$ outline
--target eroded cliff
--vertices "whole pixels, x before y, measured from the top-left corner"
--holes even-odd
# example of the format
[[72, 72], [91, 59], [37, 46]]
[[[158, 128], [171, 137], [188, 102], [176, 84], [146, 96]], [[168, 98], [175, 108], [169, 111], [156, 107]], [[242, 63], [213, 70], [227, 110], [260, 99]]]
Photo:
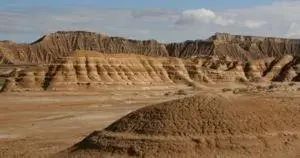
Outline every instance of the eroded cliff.
[[55, 90], [59, 90], [96, 89], [105, 86], [139, 86], [172, 85], [181, 84], [191, 86], [198, 88], [203, 88], [200, 82], [214, 82], [219, 80], [232, 82], [233, 81], [241, 79], [246, 79], [242, 67], [239, 62], [215, 60], [211, 58], [205, 58], [189, 60], [185, 60], [173, 57], [151, 57], [142, 55], [130, 54], [105, 54], [97, 52], [81, 51], [76, 51], [72, 56], [59, 59], [52, 64], [43, 66], [30, 68], [13, 72], [6, 82], [3, 88], [3, 91], [23, 91], [27, 90], [32, 91]]
[[272, 57], [281, 57], [287, 54], [294, 55], [300, 55], [300, 40], [294, 39], [289, 39], [265, 37], [230, 35], [231, 34], [218, 33], [206, 40], [184, 41], [186, 42], [163, 44], [153, 40], [149, 40], [143, 41], [127, 39], [119, 37], [109, 37], [105, 35], [81, 31], [70, 31], [68, 32], [58, 32], [47, 35], [30, 44], [19, 44], [7, 41], [0, 41], [0, 64], [31, 64], [50, 63], [56, 59], [69, 56], [76, 50], [87, 50], [105, 53], [129, 53], [140, 54], [150, 56], [167, 56], [185, 58], [192, 58], [202, 56], [226, 56], [236, 60], [244, 60], [242, 61]]
[[17, 71], [12, 72], [10, 76], [7, 80], [2, 90], [5, 91], [37, 91], [52, 90], [56, 91], [75, 90], [85, 90], [83, 89], [94, 90], [101, 89], [101, 87], [136, 86], [159, 86], [184, 85], [199, 88], [204, 88], [203, 83], [228, 82], [234, 82], [247, 81], [251, 82], [264, 81], [300, 81], [300, 58], [289, 55], [279, 58], [270, 58], [263, 60], [258, 60], [250, 62], [242, 62], [226, 58], [206, 57], [191, 59], [184, 59], [173, 57], [151, 57], [142, 55], [130, 54], [113, 54], [85, 51], [76, 51], [72, 56], [59, 59], [51, 64], [37, 67], [33, 67]]
[[133, 53], [146, 55], [153, 56], [167, 56], [168, 53], [164, 45], [159, 43], [154, 40], [141, 41], [128, 39], [117, 37], [109, 37], [105, 35], [82, 31], [60, 32], [62, 31], [44, 36], [38, 40], [30, 44], [18, 44], [14, 43], [0, 42], [0, 63], [27, 64], [50, 63], [56, 59], [62, 57], [70, 56], [72, 52], [76, 50], [90, 50], [107, 53]]

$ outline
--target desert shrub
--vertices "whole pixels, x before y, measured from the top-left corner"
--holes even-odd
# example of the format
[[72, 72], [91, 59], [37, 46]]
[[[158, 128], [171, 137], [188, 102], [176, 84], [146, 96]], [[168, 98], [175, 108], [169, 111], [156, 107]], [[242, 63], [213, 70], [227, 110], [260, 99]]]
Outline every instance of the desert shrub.
[[270, 86], [269, 84], [269, 89], [276, 89], [282, 87], [280, 85], [276, 84], [271, 84]]
[[165, 95], [163, 96], [169, 96], [173, 93], [169, 92], [167, 92], [163, 94]]
[[266, 87], [262, 86], [263, 85], [260, 85], [256, 86], [256, 89], [259, 90], [266, 90]]
[[222, 91], [225, 92], [229, 92], [233, 90], [230, 88], [223, 88]]
[[248, 92], [250, 90], [247, 88], [237, 88], [235, 89], [234, 89], [233, 93], [236, 94]]
[[287, 85], [291, 86], [295, 86], [297, 84], [293, 82], [292, 82]]
[[177, 91], [176, 94], [179, 95], [187, 95], [187, 92], [184, 90], [181, 89]]

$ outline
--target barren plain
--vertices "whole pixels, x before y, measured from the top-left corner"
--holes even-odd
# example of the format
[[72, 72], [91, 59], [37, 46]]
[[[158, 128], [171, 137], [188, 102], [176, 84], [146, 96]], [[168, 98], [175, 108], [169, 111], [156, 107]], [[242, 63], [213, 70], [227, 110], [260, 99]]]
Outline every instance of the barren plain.
[[0, 84], [1, 88], [0, 101], [0, 157], [163, 157], [300, 157], [300, 116], [300, 75], [299, 40], [269, 38], [269, 37], [242, 36], [226, 34], [217, 34], [206, 40], [187, 41], [180, 43], [163, 44], [153, 40], [143, 41], [132, 40], [116, 37], [111, 37], [89, 32], [78, 31], [76, 32], [58, 32], [44, 36], [31, 44], [19, 44], [7, 41], [0, 43]]

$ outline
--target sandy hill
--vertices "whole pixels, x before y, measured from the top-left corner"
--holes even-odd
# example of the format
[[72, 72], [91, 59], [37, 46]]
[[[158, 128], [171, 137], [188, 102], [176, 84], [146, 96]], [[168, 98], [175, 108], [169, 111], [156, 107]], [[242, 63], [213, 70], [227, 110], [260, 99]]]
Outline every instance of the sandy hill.
[[127, 86], [143, 86], [176, 85], [185, 85], [199, 88], [203, 88], [202, 83], [226, 82], [247, 81], [300, 81], [300, 59], [289, 55], [279, 58], [270, 58], [263, 60], [257, 60], [244, 63], [226, 58], [206, 57], [191, 59], [184, 59], [173, 57], [152, 57], [134, 54], [110, 54], [87, 51], [75, 51], [71, 56], [58, 59], [50, 65], [42, 65], [19, 70], [17, 69], [11, 72], [4, 85], [2, 91], [37, 91], [52, 90], [56, 91], [77, 90], [96, 90], [102, 87]]
[[295, 131], [299, 131], [300, 127], [299, 117], [300, 108], [296, 105], [290, 105], [276, 104], [269, 102], [262, 102], [258, 100], [253, 101], [234, 98], [227, 98], [213, 94], [206, 94], [167, 102], [143, 108], [133, 112], [113, 123], [102, 131], [95, 131], [83, 140], [67, 150], [58, 154], [57, 157], [206, 157], [294, 157], [299, 154], [300, 145], [299, 136]]
[[0, 64], [29, 64], [50, 63], [58, 58], [68, 56], [76, 50], [88, 50], [106, 53], [130, 53], [141, 54], [151, 56], [166, 56], [186, 58], [201, 56], [223, 56], [225, 55], [237, 60], [247, 60], [264, 58], [269, 57], [280, 57], [286, 54], [296, 55], [300, 55], [300, 40], [265, 37], [243, 36], [234, 35], [219, 33], [206, 40], [187, 41], [179, 43], [162, 44], [154, 40], [149, 40], [143, 41], [127, 39], [119, 37], [110, 37], [105, 35], [81, 31], [74, 31], [64, 32], [60, 31], [55, 33], [49, 34], [30, 44], [19, 44], [9, 41], [0, 41]]

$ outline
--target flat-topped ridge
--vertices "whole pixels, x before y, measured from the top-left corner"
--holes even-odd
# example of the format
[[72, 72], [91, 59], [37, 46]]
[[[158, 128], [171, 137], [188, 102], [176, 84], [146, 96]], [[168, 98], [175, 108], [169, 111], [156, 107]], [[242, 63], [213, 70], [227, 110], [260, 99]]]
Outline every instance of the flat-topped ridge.
[[300, 54], [300, 40], [268, 37], [267, 37], [232, 35], [225, 33], [218, 33], [206, 40], [189, 40], [177, 43], [161, 43], [155, 40], [140, 40], [128, 39], [121, 37], [112, 37], [102, 34], [98, 34], [93, 32], [81, 31], [59, 31], [44, 36], [30, 44], [23, 44], [0, 42], [0, 64], [48, 64], [59, 58], [70, 56], [75, 50], [86, 50], [112, 54], [113, 53], [122, 53], [126, 54], [130, 53], [161, 57], [170, 57], [191, 58], [205, 56], [227, 56], [236, 60], [246, 61], [271, 57], [281, 57], [287, 54], [296, 56]]
[[225, 42], [240, 41], [248, 41], [255, 42], [259, 41], [270, 40], [276, 42], [282, 42], [291, 41], [295, 42], [300, 43], [300, 39], [294, 39], [278, 37], [272, 37], [260, 36], [242, 35], [234, 35], [227, 33], [216, 33], [216, 34], [212, 36], [207, 40], [212, 41], [221, 41]]

